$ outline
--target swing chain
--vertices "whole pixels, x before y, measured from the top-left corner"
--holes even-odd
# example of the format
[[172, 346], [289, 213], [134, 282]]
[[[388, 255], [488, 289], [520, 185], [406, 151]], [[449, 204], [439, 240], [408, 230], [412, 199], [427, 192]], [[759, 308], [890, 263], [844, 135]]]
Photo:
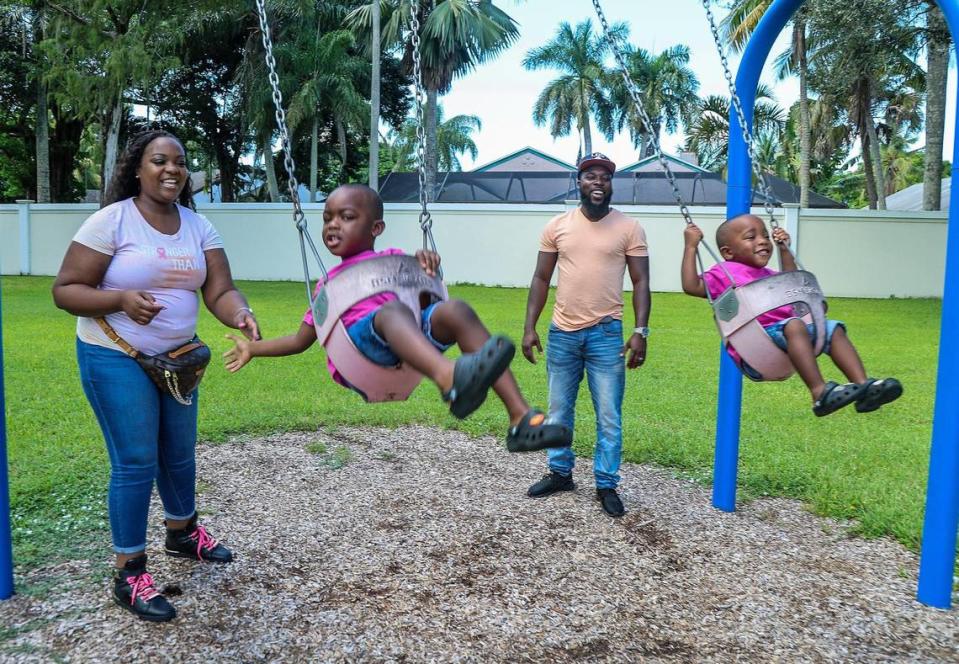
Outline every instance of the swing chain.
[[436, 247], [432, 232], [432, 221], [431, 214], [428, 208], [428, 196], [426, 178], [426, 164], [425, 145], [426, 141], [424, 112], [425, 96], [422, 73], [419, 10], [420, 4], [419, 0], [413, 0], [410, 4], [410, 23], [415, 99], [416, 131], [416, 142], [415, 151], [418, 175], [420, 212], [419, 217], [419, 224], [423, 234], [423, 249], [436, 252]]
[[773, 229], [778, 228], [779, 224], [775, 217], [768, 183], [756, 153], [755, 146], [736, 87], [735, 83], [710, 4], [710, 0], [701, 0], [724, 73], [724, 77], [731, 95], [731, 100], [750, 160], [752, 171], [758, 182], [765, 210], [769, 218], [770, 224]]
[[[301, 231], [308, 227], [298, 194], [298, 182], [295, 175], [295, 168], [292, 156], [291, 140], [289, 136], [279, 83], [279, 77], [276, 70], [276, 63], [273, 53], [272, 40], [265, 5], [265, 0], [255, 0], [258, 14], [262, 40], [265, 52], [267, 66], [269, 71], [268, 77], [272, 92], [272, 98], [275, 108], [275, 118], [280, 134], [282, 147], [284, 155], [284, 164], [288, 177], [288, 187], [294, 208], [293, 216], [297, 229]], [[266, 158], [273, 158], [270, 154]]]
[[646, 129], [646, 133], [649, 141], [672, 189], [673, 194], [679, 207], [686, 224], [692, 225], [693, 221], [689, 210], [678, 187], [676, 179], [661, 149], [659, 139], [651, 129], [654, 125], [642, 102], [641, 96], [628, 71], [625, 59], [616, 45], [608, 22], [601, 6], [599, 0], [592, 0], [603, 31], [618, 65], [627, 90], [640, 117]]

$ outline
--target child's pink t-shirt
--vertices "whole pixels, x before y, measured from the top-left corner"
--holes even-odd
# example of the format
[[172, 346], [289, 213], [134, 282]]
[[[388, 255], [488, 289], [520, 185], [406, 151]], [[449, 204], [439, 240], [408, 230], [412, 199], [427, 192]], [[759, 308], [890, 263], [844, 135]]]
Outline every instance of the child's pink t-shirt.
[[[341, 316], [341, 320], [347, 329], [357, 322], [378, 309], [386, 303], [397, 299], [395, 294], [387, 292], [375, 295], [359, 302], [348, 310]], [[333, 278], [345, 269], [360, 262], [381, 256], [404, 255], [402, 250], [395, 248], [389, 248], [379, 252], [371, 250], [365, 251], [343, 259], [341, 263], [330, 269], [327, 274], [328, 280]], [[330, 359], [328, 358], [327, 364], [329, 372], [335, 381], [341, 385], [348, 386]], [[314, 318], [311, 310], [307, 310], [302, 320], [305, 324], [314, 327]], [[325, 282], [319, 282], [314, 292], [314, 296], [319, 289]]]
[[[778, 274], [778, 272], [767, 267], [756, 267], [733, 261], [724, 261], [723, 263], [714, 265], [702, 275], [703, 279], [712, 299], [716, 299], [732, 285], [726, 273], [730, 274], [738, 287], [765, 277]], [[786, 305], [761, 314], [757, 319], [761, 326], [766, 327], [782, 321], [795, 317], [792, 305]]]
[[[779, 273], [767, 267], [756, 267], [733, 261], [724, 261], [723, 263], [714, 265], [702, 275], [704, 283], [712, 299], [716, 299], [730, 287], [731, 283], [726, 271], [730, 274], [738, 287], [771, 275]], [[757, 321], [764, 328], [796, 316], [792, 305], [786, 305], [761, 314], [757, 317]], [[727, 351], [737, 364], [741, 363], [741, 357], [733, 348], [727, 345]]]

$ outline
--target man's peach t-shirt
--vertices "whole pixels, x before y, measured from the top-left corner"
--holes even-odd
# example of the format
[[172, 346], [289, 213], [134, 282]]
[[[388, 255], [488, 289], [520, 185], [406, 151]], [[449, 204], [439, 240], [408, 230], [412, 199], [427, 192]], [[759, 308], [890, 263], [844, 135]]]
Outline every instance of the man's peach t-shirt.
[[614, 209], [599, 221], [592, 222], [578, 208], [552, 218], [541, 235], [540, 252], [558, 253], [558, 284], [552, 321], [560, 330], [573, 331], [592, 326], [608, 316], [621, 320], [623, 315], [623, 280], [626, 268], [626, 256], [648, 256], [645, 234], [639, 222]]

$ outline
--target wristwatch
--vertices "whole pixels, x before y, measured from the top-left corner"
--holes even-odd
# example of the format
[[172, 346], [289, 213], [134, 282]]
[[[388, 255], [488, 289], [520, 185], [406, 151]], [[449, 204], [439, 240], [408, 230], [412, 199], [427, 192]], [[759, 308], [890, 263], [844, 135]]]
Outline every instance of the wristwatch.
[[638, 334], [644, 338], [648, 338], [650, 331], [650, 327], [635, 327], [634, 330], [634, 334]]

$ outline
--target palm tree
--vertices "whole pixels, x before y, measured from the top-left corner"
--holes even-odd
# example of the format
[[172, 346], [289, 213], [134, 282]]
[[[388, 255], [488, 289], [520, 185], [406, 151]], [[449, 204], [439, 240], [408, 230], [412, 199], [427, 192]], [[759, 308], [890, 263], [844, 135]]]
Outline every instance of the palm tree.
[[934, 0], [926, 0], [926, 32], [927, 54], [926, 139], [923, 187], [923, 210], [939, 210], [941, 200], [942, 154], [945, 123], [947, 74], [950, 54], [950, 34], [941, 11]]
[[653, 153], [652, 142], [645, 138], [650, 132], [658, 139], [663, 128], [670, 133], [675, 133], [681, 124], [687, 127], [692, 123], [693, 113], [699, 106], [699, 81], [688, 65], [690, 55], [689, 46], [679, 45], [669, 48], [654, 56], [647, 50], [626, 45], [622, 49], [628, 72], [640, 92], [646, 111], [653, 123], [652, 127], [645, 127], [640, 117], [635, 111], [632, 100], [618, 71], [610, 74], [610, 99], [614, 107], [614, 125], [617, 132], [627, 125], [634, 145], [640, 149], [640, 157], [647, 157]]
[[[456, 115], [444, 121], [442, 105], [437, 107], [437, 148], [439, 171], [462, 171], [462, 166], [458, 156], [467, 152], [474, 161], [478, 153], [478, 149], [472, 138], [473, 133], [482, 129], [480, 117], [472, 115]], [[408, 119], [399, 131], [394, 133], [392, 149], [394, 164], [393, 171], [409, 171], [415, 168], [416, 133], [417, 129], [415, 117]]]
[[[800, 166], [799, 170], [800, 200], [800, 207], [808, 207], [810, 186], [811, 125], [808, 89], [808, 54], [807, 33], [808, 13], [802, 6], [793, 17], [792, 24], [791, 44], [785, 58], [779, 56], [786, 66], [777, 69], [781, 79], [795, 70], [799, 77], [799, 118]], [[752, 33], [767, 10], [772, 4], [773, 0], [736, 0], [722, 24], [726, 38], [732, 49], [738, 52], [745, 48]]]
[[317, 187], [319, 128], [324, 115], [331, 114], [336, 132], [342, 166], [346, 164], [346, 125], [361, 125], [368, 111], [365, 100], [357, 90], [354, 82], [366, 64], [352, 52], [354, 37], [350, 31], [342, 30], [323, 32], [324, 16], [319, 12], [314, 18], [316, 32], [298, 31], [295, 39], [277, 49], [292, 63], [292, 70], [306, 75], [298, 83], [299, 87], [293, 92], [290, 100], [289, 117], [291, 127], [295, 128], [306, 122], [310, 122], [310, 174], [309, 178], [310, 202], [315, 202]]
[[[438, 137], [437, 104], [438, 96], [449, 91], [455, 78], [470, 72], [477, 66], [494, 58], [514, 42], [519, 34], [516, 22], [489, 0], [438, 0], [433, 6], [424, 1], [419, 4], [420, 49], [423, 83], [427, 96], [424, 112], [426, 174], [427, 188], [431, 195], [435, 187], [438, 153]], [[403, 62], [408, 73], [413, 69], [412, 40], [408, 30], [411, 7], [409, 0], [385, 0], [383, 7], [382, 38], [381, 42], [385, 48], [401, 48], [404, 53]], [[367, 42], [372, 26], [372, 4], [366, 4], [355, 9], [346, 17], [346, 25], [359, 34], [362, 41]]]
[[[701, 166], [710, 170], [725, 172], [728, 156], [730, 99], [719, 95], [711, 95], [703, 98], [694, 113], [694, 119], [688, 128], [685, 149], [696, 153]], [[760, 85], [757, 89], [753, 118], [753, 133], [758, 143], [761, 136], [768, 134], [778, 137], [786, 122], [785, 113], [775, 102], [770, 89], [764, 85]]]
[[[606, 92], [604, 83], [608, 79], [603, 60], [609, 51], [609, 44], [601, 34], [593, 35], [591, 21], [586, 20], [573, 27], [567, 22], [562, 22], [552, 40], [544, 45], [528, 51], [522, 64], [527, 70], [554, 69], [561, 71], [561, 75], [549, 83], [534, 103], [533, 118], [537, 126], [549, 125], [551, 135], [555, 138], [570, 134], [574, 122], [586, 155], [592, 152], [591, 116], [595, 117], [598, 130], [611, 137], [614, 132], [613, 106]], [[616, 23], [611, 28], [615, 40], [624, 40], [629, 31], [625, 23]]]

